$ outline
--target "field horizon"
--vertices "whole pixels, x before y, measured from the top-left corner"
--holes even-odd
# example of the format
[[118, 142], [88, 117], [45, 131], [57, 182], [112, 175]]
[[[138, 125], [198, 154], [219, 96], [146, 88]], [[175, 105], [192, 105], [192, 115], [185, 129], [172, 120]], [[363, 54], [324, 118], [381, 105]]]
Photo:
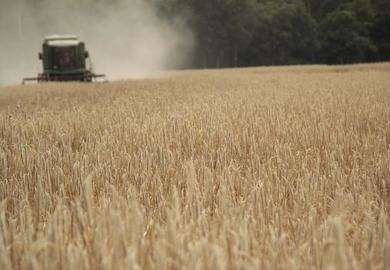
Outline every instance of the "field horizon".
[[341, 66], [302, 66], [258, 67], [216, 70], [193, 70], [165, 72], [155, 78], [86, 84], [80, 83], [48, 83], [0, 87], [0, 269], [343, 269], [390, 269], [390, 62]]

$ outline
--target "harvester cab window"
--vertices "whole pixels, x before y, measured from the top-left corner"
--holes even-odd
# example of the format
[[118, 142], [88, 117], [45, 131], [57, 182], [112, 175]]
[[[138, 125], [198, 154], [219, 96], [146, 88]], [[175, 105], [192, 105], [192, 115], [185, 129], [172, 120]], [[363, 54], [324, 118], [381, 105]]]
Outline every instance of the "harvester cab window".
[[73, 69], [78, 66], [77, 61], [76, 48], [74, 47], [54, 47], [53, 54], [53, 68], [59, 70], [66, 70]]

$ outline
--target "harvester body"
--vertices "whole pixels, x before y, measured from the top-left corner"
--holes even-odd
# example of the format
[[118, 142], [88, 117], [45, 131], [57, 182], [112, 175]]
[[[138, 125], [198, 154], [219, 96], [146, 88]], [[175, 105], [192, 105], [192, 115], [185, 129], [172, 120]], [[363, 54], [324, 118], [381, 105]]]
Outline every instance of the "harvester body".
[[90, 66], [87, 62], [89, 55], [85, 48], [85, 44], [75, 36], [67, 35], [53, 35], [45, 38], [42, 47], [42, 51], [39, 55], [39, 59], [42, 60], [43, 68], [43, 72], [39, 74], [37, 78], [23, 78], [23, 84], [27, 81], [36, 81], [40, 82], [55, 81], [75, 81], [90, 82], [97, 78], [105, 77], [105, 75], [93, 73]]

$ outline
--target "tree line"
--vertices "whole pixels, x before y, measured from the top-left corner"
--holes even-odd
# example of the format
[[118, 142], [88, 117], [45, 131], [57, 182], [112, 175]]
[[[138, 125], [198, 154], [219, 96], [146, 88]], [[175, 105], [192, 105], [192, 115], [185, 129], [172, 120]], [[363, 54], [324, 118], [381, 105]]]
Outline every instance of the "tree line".
[[205, 1], [193, 0], [148, 0], [156, 3], [160, 13], [168, 18], [173, 18], [178, 14], [182, 14], [186, 19], [186, 23], [195, 36], [196, 44], [192, 68], [213, 68], [270, 65], [309, 64], [319, 63], [328, 64], [342, 64], [363, 62], [386, 61], [390, 60], [390, 0], [209, 0]]
[[[173, 23], [185, 24], [185, 28], [194, 35], [195, 45], [193, 52], [193, 61], [186, 67], [191, 68], [215, 68], [272, 65], [311, 64], [343, 64], [365, 62], [390, 61], [390, 0], [83, 0], [86, 6], [94, 9], [99, 4], [112, 6], [139, 1], [149, 3], [156, 8], [158, 15]], [[44, 7], [44, 0], [27, 1], [29, 5], [35, 5], [38, 9]]]

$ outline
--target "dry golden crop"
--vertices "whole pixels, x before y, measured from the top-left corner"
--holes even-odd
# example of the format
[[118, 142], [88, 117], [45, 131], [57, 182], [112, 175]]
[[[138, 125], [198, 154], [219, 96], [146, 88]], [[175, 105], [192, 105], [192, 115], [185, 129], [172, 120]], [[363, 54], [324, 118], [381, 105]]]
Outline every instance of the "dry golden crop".
[[0, 269], [304, 269], [390, 269], [390, 64], [328, 67], [320, 66], [240, 69], [215, 71], [190, 71], [167, 74], [163, 78], [98, 84], [69, 83], [6, 87], [0, 88]]

